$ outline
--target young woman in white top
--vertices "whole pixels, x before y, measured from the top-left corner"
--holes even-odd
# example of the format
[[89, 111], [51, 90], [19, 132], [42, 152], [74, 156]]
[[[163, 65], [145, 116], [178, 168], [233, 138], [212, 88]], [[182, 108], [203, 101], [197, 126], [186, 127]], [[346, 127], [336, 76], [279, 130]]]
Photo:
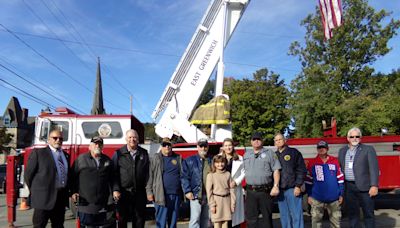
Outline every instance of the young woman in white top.
[[226, 168], [226, 170], [230, 172], [232, 177], [231, 188], [235, 187], [236, 203], [235, 210], [232, 216], [232, 222], [231, 227], [240, 227], [240, 224], [244, 222], [245, 218], [244, 213], [244, 202], [243, 195], [242, 180], [244, 179], [245, 173], [243, 165], [243, 157], [237, 154], [234, 148], [233, 140], [229, 138], [225, 138], [223, 142], [221, 149], [221, 154], [225, 156], [228, 161]]

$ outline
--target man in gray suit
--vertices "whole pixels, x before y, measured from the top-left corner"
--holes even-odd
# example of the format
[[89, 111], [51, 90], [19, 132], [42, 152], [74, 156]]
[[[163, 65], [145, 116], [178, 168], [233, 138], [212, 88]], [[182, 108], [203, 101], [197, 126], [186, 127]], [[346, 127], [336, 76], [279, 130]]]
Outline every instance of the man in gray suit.
[[365, 228], [375, 227], [374, 210], [374, 199], [378, 192], [378, 186], [379, 170], [377, 157], [375, 149], [371, 146], [360, 144], [362, 135], [360, 128], [351, 128], [347, 134], [348, 145], [339, 150], [339, 160], [341, 168], [345, 176], [345, 200], [349, 217], [349, 223], [350, 227], [361, 227], [360, 220], [360, 205], [363, 211]]

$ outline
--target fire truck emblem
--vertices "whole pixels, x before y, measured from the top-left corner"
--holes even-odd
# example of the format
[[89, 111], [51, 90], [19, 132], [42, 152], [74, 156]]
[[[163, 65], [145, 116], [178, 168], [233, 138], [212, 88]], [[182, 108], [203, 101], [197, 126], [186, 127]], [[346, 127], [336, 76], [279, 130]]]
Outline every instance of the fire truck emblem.
[[105, 123], [104, 123], [100, 125], [98, 129], [99, 136], [102, 137], [109, 137], [111, 133], [112, 132], [111, 127], [109, 124]]
[[289, 161], [291, 159], [290, 155], [285, 155], [284, 158], [285, 161]]

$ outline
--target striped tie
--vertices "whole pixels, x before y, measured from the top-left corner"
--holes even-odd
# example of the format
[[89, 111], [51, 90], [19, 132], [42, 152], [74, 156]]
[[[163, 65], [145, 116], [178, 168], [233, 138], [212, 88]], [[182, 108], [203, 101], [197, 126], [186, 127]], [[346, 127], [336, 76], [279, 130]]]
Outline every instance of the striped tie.
[[65, 178], [66, 176], [65, 171], [65, 167], [63, 161], [61, 152], [59, 152], [58, 159], [58, 164], [60, 172], [59, 175], [61, 187], [64, 187], [65, 185]]

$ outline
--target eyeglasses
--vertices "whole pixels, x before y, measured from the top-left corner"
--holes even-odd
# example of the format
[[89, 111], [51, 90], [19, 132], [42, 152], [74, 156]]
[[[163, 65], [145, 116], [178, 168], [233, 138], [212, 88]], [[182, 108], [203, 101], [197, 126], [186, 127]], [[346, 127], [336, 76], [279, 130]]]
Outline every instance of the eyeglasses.
[[171, 147], [173, 145], [171, 143], [163, 142], [162, 145], [162, 147], [167, 147], [167, 146]]
[[63, 141], [63, 137], [50, 137], [55, 141], [59, 140], [62, 141]]
[[358, 136], [349, 136], [349, 138], [354, 139], [352, 138], [357, 138], [357, 139], [362, 137]]

